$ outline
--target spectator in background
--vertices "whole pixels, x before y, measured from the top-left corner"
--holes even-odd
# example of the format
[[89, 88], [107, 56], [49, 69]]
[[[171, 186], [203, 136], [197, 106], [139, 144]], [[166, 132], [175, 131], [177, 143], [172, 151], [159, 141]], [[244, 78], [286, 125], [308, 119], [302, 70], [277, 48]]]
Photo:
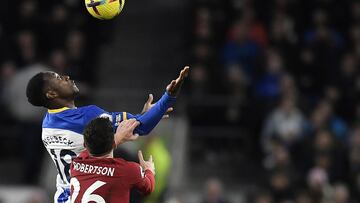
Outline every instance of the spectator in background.
[[302, 99], [300, 96], [296, 86], [294, 78], [289, 74], [285, 74], [281, 77], [280, 86], [280, 90], [282, 97], [291, 98], [299, 103], [299, 101], [302, 101]]
[[351, 15], [351, 19], [353, 23], [360, 23], [360, 2], [356, 1], [352, 1], [349, 7], [349, 8]]
[[336, 137], [345, 142], [347, 139], [347, 134], [348, 128], [346, 123], [339, 117], [335, 115], [334, 116], [333, 108], [332, 104], [327, 100], [321, 100], [317, 105], [313, 111], [311, 117], [310, 123], [308, 123], [307, 128], [307, 130], [306, 128], [308, 134], [314, 134], [316, 131], [324, 129], [330, 129], [330, 130]]
[[213, 33], [211, 27], [211, 19], [210, 11], [209, 9], [205, 7], [201, 7], [196, 10], [195, 19], [194, 31], [195, 39], [199, 41], [209, 42], [211, 41], [213, 37]]
[[228, 102], [226, 114], [226, 119], [227, 117], [228, 121], [233, 122], [240, 121], [238, 120], [242, 117], [246, 117], [241, 115], [241, 111], [242, 109], [246, 104], [247, 91], [249, 83], [248, 79], [240, 66], [240, 64], [234, 64], [230, 66], [229, 66], [227, 70], [226, 77], [227, 85], [226, 83], [229, 93], [229, 98], [230, 98]]
[[315, 169], [310, 170], [307, 176], [307, 183], [309, 190], [311, 198], [314, 202], [319, 203], [323, 201], [329, 194], [331, 190], [328, 180], [328, 177], [326, 172], [322, 169], [318, 168], [313, 168]]
[[[356, 99], [359, 95], [360, 91], [357, 91], [356, 83], [358, 72], [359, 65], [353, 54], [349, 53], [343, 56], [340, 68], [340, 73], [336, 84], [340, 91], [339, 96], [340, 97], [339, 102], [339, 112], [342, 117], [346, 119], [347, 122], [352, 122], [355, 117], [355, 113], [353, 110], [356, 105]], [[360, 27], [359, 29], [359, 37], [360, 35]]]
[[[332, 182], [337, 181], [341, 181], [346, 180], [347, 177], [346, 172], [348, 168], [348, 164], [346, 160], [346, 151], [341, 142], [337, 141], [336, 137], [333, 136], [330, 131], [325, 130], [321, 130], [316, 133], [315, 137], [311, 140], [312, 145], [306, 144], [311, 147], [303, 147], [303, 155], [304, 159], [302, 160], [302, 164], [306, 164], [314, 168], [320, 168], [326, 172], [328, 180]], [[310, 156], [314, 159], [309, 159]]]
[[13, 17], [15, 17], [15, 21], [9, 26], [12, 26], [11, 30], [15, 32], [19, 29], [17, 28], [33, 29], [38, 30], [40, 27], [39, 23], [40, 17], [39, 6], [39, 2], [34, 0], [22, 0], [18, 6], [17, 13], [18, 14]]
[[278, 13], [275, 13], [273, 18], [270, 24], [270, 29], [269, 33], [270, 42], [271, 46], [276, 47], [283, 52], [281, 54], [285, 56], [288, 60], [292, 60], [295, 59], [294, 52], [295, 52], [296, 44], [298, 40], [294, 29], [295, 25], [293, 20], [290, 16], [286, 14], [281, 12], [276, 12]]
[[67, 58], [63, 50], [59, 49], [55, 50], [50, 53], [49, 62], [50, 67], [52, 67], [53, 71], [54, 71], [62, 75], [69, 75], [67, 68], [68, 68], [68, 63]]
[[16, 44], [17, 42], [16, 51], [15, 49], [16, 60], [17, 66], [22, 68], [33, 64], [37, 62], [38, 59], [37, 46], [34, 34], [32, 31], [28, 30], [21, 30], [17, 35]]
[[311, 197], [308, 191], [304, 190], [300, 190], [302, 191], [297, 192], [295, 196], [295, 203], [315, 203]]
[[[44, 5], [44, 13], [47, 17], [43, 22], [44, 26], [40, 29], [39, 34], [41, 41], [39, 41], [41, 47], [45, 51], [50, 51], [53, 49], [58, 49], [63, 48], [66, 35], [70, 27], [69, 18], [69, 13], [67, 9], [63, 3], [53, 2], [47, 5], [47, 7]], [[43, 2], [43, 5], [48, 3]], [[71, 23], [73, 20], [71, 18]]]
[[172, 158], [170, 153], [165, 143], [165, 140], [158, 136], [147, 136], [143, 147], [145, 156], [153, 155], [157, 159], [154, 159], [154, 163], [156, 166], [157, 175], [155, 177], [156, 187], [152, 194], [145, 199], [144, 203], [154, 203], [163, 202], [168, 184], [170, 172], [171, 170]]
[[334, 203], [350, 203], [350, 200], [348, 188], [343, 184], [335, 184], [333, 190], [333, 195], [332, 199]]
[[33, 108], [28, 102], [26, 96], [26, 86], [31, 77], [39, 72], [45, 71], [46, 69], [43, 65], [39, 64], [26, 67], [16, 73], [8, 84], [5, 91], [6, 106], [10, 111], [11, 115], [13, 116], [20, 127], [20, 141], [21, 141], [19, 149], [23, 150], [21, 154], [23, 155], [24, 171], [24, 176], [23, 180], [25, 183], [32, 184], [36, 183], [40, 169], [44, 150], [40, 135], [41, 133], [41, 128], [38, 124], [41, 120], [44, 114], [43, 110], [39, 108]]
[[242, 72], [243, 71], [246, 75], [246, 77], [252, 80], [254, 79], [258, 63], [257, 59], [259, 59], [261, 52], [261, 48], [259, 44], [250, 37], [249, 23], [244, 19], [237, 19], [231, 27], [229, 33], [229, 37], [225, 46], [222, 53], [223, 63], [227, 69], [235, 64], [239, 64], [238, 68], [239, 67], [243, 68]]
[[355, 174], [359, 172], [360, 172], [360, 127], [358, 124], [357, 127], [356, 125], [352, 131], [351, 136], [351, 137], [349, 141], [349, 154], [350, 170], [350, 174], [354, 175]]
[[293, 198], [293, 189], [291, 177], [289, 174], [281, 170], [277, 171], [274, 171], [271, 175], [269, 180], [270, 182], [270, 186], [271, 192], [274, 198], [274, 202], [280, 202], [289, 200]]
[[335, 28], [330, 27], [328, 20], [328, 13], [324, 10], [318, 9], [313, 12], [313, 28], [305, 32], [304, 37], [304, 42], [306, 43], [308, 54], [312, 59], [312, 63], [317, 68], [308, 69], [309, 75], [311, 79], [312, 87], [315, 91], [316, 94], [321, 94], [321, 90], [328, 84], [336, 78], [336, 65], [338, 64], [339, 56], [341, 52], [344, 45], [344, 40], [342, 36], [337, 32]]
[[266, 59], [265, 70], [264, 72], [255, 83], [255, 93], [256, 97], [260, 100], [264, 100], [264, 102], [271, 106], [279, 97], [281, 93], [280, 82], [284, 72], [284, 67], [283, 60], [279, 52], [273, 49], [268, 49], [267, 53], [266, 54]]
[[266, 33], [265, 28], [261, 21], [258, 21], [256, 18], [256, 14], [253, 8], [249, 4], [243, 7], [241, 11], [242, 13], [241, 17], [244, 22], [248, 25], [249, 31], [249, 38], [255, 42], [263, 48], [267, 46], [268, 42], [267, 31]]
[[87, 51], [86, 46], [87, 42], [83, 32], [76, 30], [71, 30], [67, 36], [66, 41], [66, 49], [67, 57], [69, 61], [68, 73], [73, 76], [74, 79], [78, 80], [83, 83], [87, 84], [91, 84], [94, 82], [93, 73], [95, 66], [93, 59], [91, 51]]
[[291, 176], [292, 180], [295, 181], [297, 180], [298, 176], [296, 169], [293, 165], [289, 151], [281, 144], [279, 143], [273, 143], [273, 152], [265, 159], [265, 163], [264, 164], [266, 169], [271, 172], [278, 171], [282, 171], [290, 176]]
[[270, 192], [264, 191], [259, 191], [255, 196], [251, 202], [254, 203], [273, 203], [273, 198]]
[[299, 141], [302, 137], [304, 132], [304, 127], [306, 120], [299, 108], [297, 108], [295, 100], [292, 98], [286, 97], [282, 99], [280, 104], [268, 117], [263, 128], [262, 139], [263, 148], [264, 152], [272, 152], [271, 145], [271, 139], [277, 139], [281, 143], [288, 147], [292, 146], [295, 142]]
[[351, 184], [351, 196], [354, 200], [359, 202], [360, 200], [360, 172], [358, 172], [352, 176], [350, 184]]
[[[360, 101], [358, 101], [357, 105], [356, 105], [354, 110], [355, 112], [355, 117], [353, 121], [355, 121], [352, 123], [360, 123]], [[358, 87], [359, 86], [360, 87], [360, 79], [358, 83], [359, 83]]]
[[223, 189], [222, 185], [220, 181], [216, 179], [210, 179], [206, 182], [205, 189], [205, 193], [203, 198], [202, 203], [229, 203], [225, 198], [223, 193]]
[[6, 102], [7, 96], [5, 93], [6, 89], [9, 85], [10, 82], [16, 73], [16, 67], [14, 62], [10, 60], [9, 61], [5, 61], [5, 62], [1, 64], [0, 69], [0, 107], [2, 110], [2, 112], [0, 116], [0, 122], [8, 124], [8, 122], [11, 122], [11, 118], [10, 120], [9, 117], [10, 113], [9, 113], [7, 108], [6, 107]]
[[208, 42], [202, 42], [200, 41], [195, 44], [193, 53], [195, 61], [200, 63], [204, 63], [204, 64], [213, 62], [214, 54], [212, 49]]
[[191, 93], [193, 98], [198, 99], [202, 99], [208, 92], [209, 94], [208, 86], [209, 78], [207, 68], [209, 68], [205, 65], [200, 63], [198, 63], [192, 66], [192, 73], [190, 76]]

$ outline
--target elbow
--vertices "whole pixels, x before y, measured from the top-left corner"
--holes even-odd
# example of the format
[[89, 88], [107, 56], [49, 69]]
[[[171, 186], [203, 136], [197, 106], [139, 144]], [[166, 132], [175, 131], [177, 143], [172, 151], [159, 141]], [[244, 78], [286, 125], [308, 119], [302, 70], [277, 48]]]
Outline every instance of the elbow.
[[146, 196], [147, 196], [154, 192], [155, 190], [155, 186], [151, 185], [153, 186], [151, 186], [144, 191], [143, 190], [143, 195]]

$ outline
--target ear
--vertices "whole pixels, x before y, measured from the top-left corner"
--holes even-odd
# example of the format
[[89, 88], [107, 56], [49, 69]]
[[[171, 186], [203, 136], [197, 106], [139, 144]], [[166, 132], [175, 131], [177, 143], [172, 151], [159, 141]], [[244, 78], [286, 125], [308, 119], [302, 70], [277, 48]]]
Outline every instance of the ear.
[[53, 99], [57, 97], [58, 97], [58, 95], [55, 91], [51, 90], [50, 90], [46, 92], [46, 97], [49, 99]]
[[117, 147], [115, 141], [113, 141], [113, 143], [112, 148], [115, 149]]

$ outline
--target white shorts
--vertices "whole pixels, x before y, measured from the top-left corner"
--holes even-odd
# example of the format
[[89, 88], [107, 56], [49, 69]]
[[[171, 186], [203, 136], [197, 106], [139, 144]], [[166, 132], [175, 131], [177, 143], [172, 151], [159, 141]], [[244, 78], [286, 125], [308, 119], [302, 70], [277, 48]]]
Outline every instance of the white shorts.
[[70, 190], [69, 188], [57, 187], [57, 190], [54, 196], [54, 203], [70, 203]]

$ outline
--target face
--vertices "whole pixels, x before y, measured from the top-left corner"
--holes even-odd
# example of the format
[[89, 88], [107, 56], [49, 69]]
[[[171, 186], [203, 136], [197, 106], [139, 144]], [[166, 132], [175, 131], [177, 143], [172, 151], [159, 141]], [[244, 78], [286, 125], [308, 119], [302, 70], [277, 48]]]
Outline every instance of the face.
[[47, 84], [48, 89], [46, 90], [48, 99], [49, 98], [72, 98], [78, 94], [79, 90], [74, 81], [75, 80], [71, 80], [69, 76], [62, 76], [54, 72], [46, 72], [45, 76], [45, 80]]

